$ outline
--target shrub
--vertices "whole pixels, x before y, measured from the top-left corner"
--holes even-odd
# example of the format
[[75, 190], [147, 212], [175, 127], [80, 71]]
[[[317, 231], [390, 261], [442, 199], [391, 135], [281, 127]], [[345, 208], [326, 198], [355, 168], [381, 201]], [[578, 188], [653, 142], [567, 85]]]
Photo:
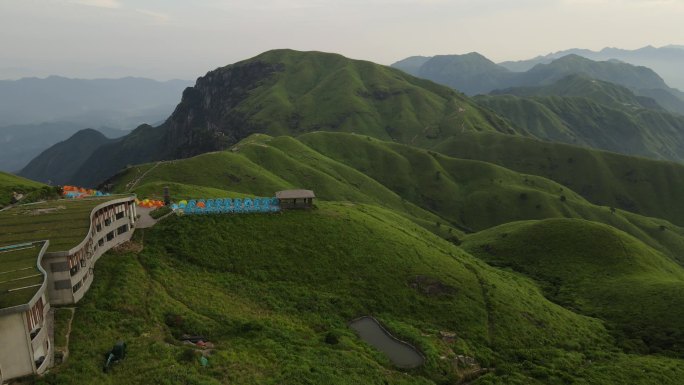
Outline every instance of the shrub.
[[338, 333], [334, 331], [330, 331], [326, 334], [325, 338], [325, 342], [326, 344], [335, 345], [339, 343], [339, 333]]
[[150, 212], [150, 216], [154, 219], [158, 219], [167, 214], [171, 212], [171, 208], [167, 206], [163, 206], [156, 209]]
[[190, 348], [185, 348], [181, 354], [179, 358], [179, 361], [184, 362], [191, 362], [193, 361], [195, 357], [195, 353], [194, 349]]

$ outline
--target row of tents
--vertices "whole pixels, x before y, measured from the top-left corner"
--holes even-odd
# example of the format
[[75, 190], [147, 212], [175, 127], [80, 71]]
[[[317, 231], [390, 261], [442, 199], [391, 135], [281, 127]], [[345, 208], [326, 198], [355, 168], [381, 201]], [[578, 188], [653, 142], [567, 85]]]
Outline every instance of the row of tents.
[[75, 199], [90, 197], [97, 196], [109, 196], [109, 193], [104, 193], [98, 190], [92, 189], [88, 189], [80, 187], [74, 186], [66, 185], [62, 187], [62, 194], [64, 198]]
[[158, 208], [166, 205], [164, 202], [160, 200], [143, 199], [143, 200], [136, 199], [135, 201], [136, 205], [140, 207], [151, 208]]
[[269, 198], [256, 197], [252, 198], [237, 198], [233, 199], [229, 198], [210, 199], [184, 200], [170, 206], [174, 211], [189, 215], [198, 214], [227, 213], [248, 213], [257, 212], [264, 213], [280, 211], [279, 201], [274, 197]]

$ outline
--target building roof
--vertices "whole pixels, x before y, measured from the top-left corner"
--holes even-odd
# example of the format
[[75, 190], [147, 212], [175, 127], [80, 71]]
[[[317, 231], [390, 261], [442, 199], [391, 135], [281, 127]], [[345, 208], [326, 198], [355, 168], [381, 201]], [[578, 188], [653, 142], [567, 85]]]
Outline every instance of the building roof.
[[314, 192], [311, 190], [305, 190], [299, 189], [301, 190], [288, 190], [280, 191], [276, 192], [276, 199], [290, 199], [311, 198], [315, 198]]
[[38, 258], [45, 242], [35, 242], [9, 246], [0, 248], [0, 309], [24, 304], [29, 302], [40, 288], [45, 278], [43, 273], [37, 269]]
[[[106, 202], [126, 197], [119, 195], [115, 196], [55, 200], [32, 204], [19, 205], [0, 212], [0, 309], [26, 304], [30, 301], [42, 285], [45, 278], [43, 273], [37, 267], [39, 258], [44, 251], [48, 252], [65, 251], [79, 245], [87, 236], [91, 223], [90, 214], [95, 207]], [[37, 240], [50, 240], [45, 250], [43, 250], [46, 242]]]
[[20, 205], [0, 212], [0, 247], [48, 239], [50, 243], [47, 252], [66, 251], [78, 245], [85, 238], [90, 227], [90, 212], [98, 205], [111, 200], [122, 198], [124, 196], [109, 196], [105, 197], [76, 199], [62, 199], [32, 204]]

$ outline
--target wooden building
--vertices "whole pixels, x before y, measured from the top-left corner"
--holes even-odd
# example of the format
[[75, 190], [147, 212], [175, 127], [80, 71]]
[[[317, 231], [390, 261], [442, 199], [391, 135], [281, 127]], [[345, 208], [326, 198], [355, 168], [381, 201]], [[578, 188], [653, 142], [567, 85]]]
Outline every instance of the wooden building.
[[315, 196], [313, 191], [309, 190], [285, 190], [276, 192], [276, 198], [278, 199], [281, 209], [309, 209], [313, 207], [313, 203]]

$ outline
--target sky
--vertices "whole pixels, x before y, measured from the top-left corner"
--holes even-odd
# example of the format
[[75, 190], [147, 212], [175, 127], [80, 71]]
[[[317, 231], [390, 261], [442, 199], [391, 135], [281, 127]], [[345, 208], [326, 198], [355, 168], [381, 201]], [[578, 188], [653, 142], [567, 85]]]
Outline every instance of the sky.
[[186, 0], [0, 0], [0, 79], [15, 79], [20, 77], [57, 75], [82, 78], [113, 78], [127, 76], [138, 76], [164, 80], [176, 78], [192, 80], [212, 69], [252, 57], [267, 50], [281, 48], [335, 52], [353, 58], [388, 64], [412, 55], [459, 54], [477, 51], [495, 61], [518, 60], [570, 48], [600, 49], [606, 47], [634, 49], [649, 45], [684, 44], [684, 0]]

